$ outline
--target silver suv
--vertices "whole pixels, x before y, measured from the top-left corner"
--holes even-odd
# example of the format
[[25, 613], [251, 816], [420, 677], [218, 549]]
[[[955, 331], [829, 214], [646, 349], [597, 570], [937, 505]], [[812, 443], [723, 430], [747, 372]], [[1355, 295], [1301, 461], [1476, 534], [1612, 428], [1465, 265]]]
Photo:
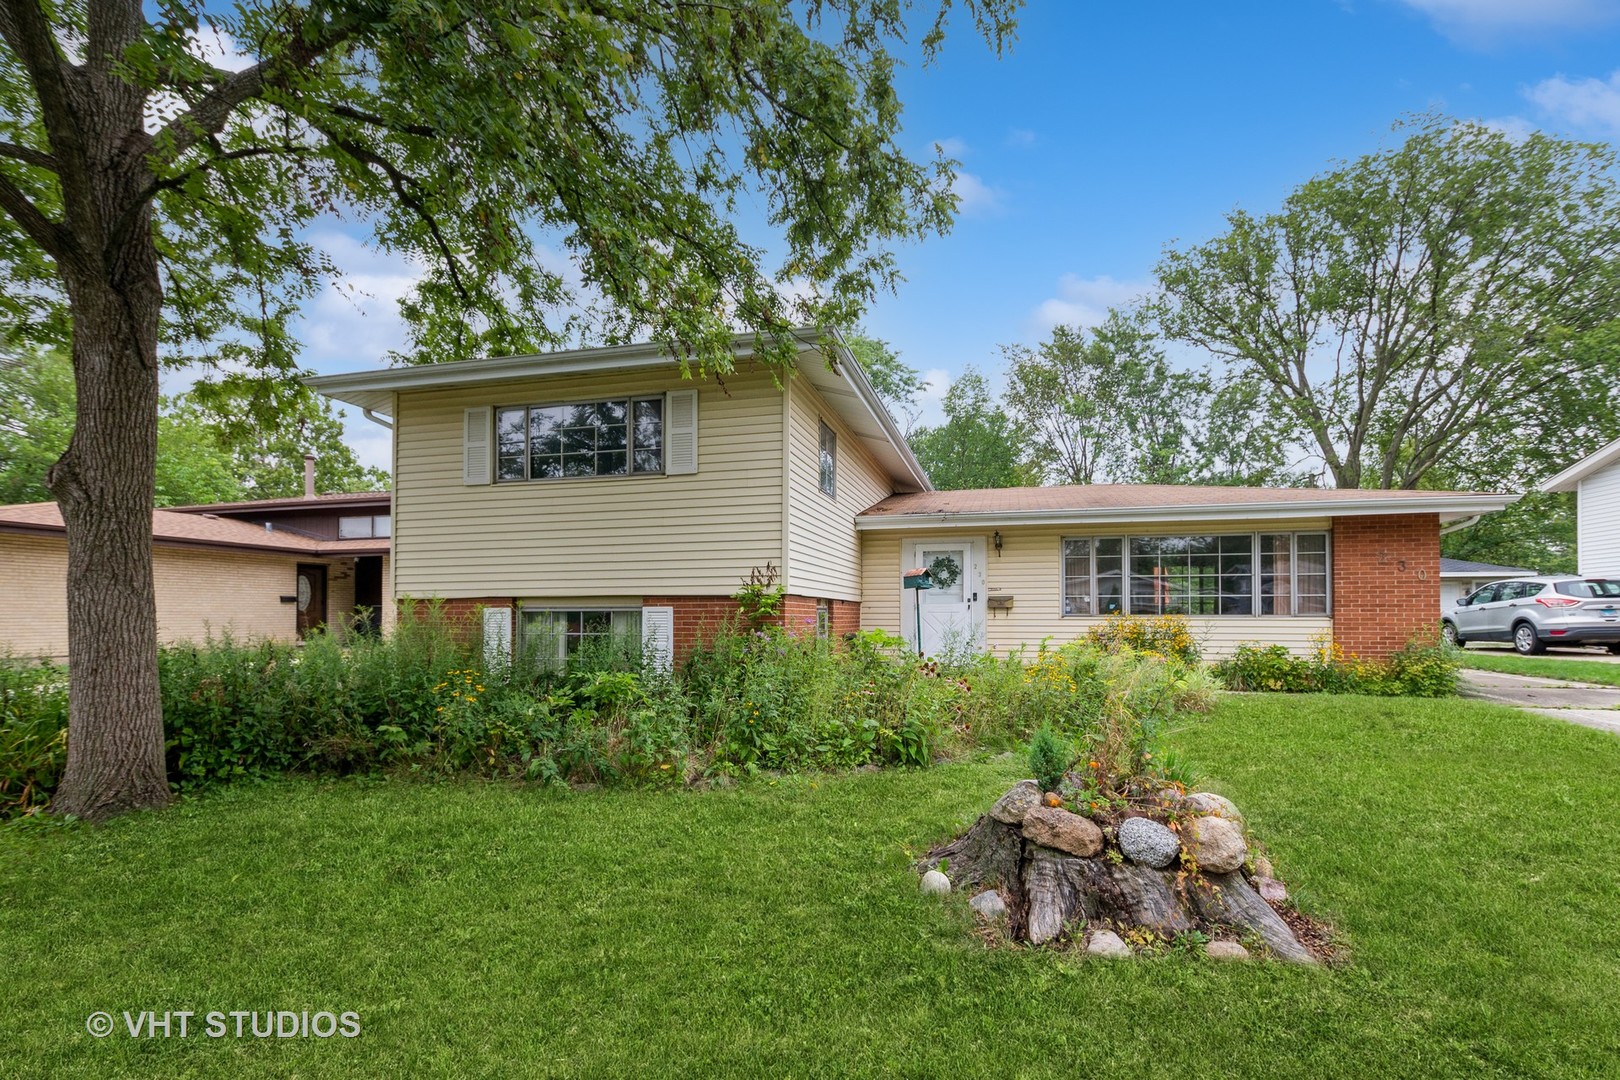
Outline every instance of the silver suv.
[[1607, 645], [1610, 652], [1620, 654], [1620, 580], [1574, 577], [1533, 577], [1493, 582], [1458, 600], [1453, 608], [1443, 615], [1442, 632], [1447, 641], [1460, 647], [1471, 641], [1510, 641], [1518, 653], [1529, 656], [1543, 652], [1548, 645]]

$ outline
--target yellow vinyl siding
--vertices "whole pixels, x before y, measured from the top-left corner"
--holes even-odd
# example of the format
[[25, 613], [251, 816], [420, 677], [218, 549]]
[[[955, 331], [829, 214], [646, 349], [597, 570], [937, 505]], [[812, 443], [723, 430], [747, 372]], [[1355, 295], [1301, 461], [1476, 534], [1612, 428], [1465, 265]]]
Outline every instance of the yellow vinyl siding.
[[[894, 492], [888, 474], [873, 461], [860, 442], [803, 377], [795, 377], [789, 389], [788, 478], [788, 569], [785, 583], [789, 593], [824, 598], [863, 601], [862, 546], [854, 525], [855, 516]], [[820, 422], [825, 422], [836, 434], [835, 498], [829, 498], [820, 488]]]
[[[200, 642], [227, 632], [241, 641], [267, 639], [290, 642], [295, 639], [294, 605], [281, 603], [280, 596], [294, 594], [297, 562], [322, 562], [288, 555], [155, 546], [153, 556], [159, 643]], [[0, 607], [0, 648], [22, 657], [47, 657], [66, 661], [68, 649], [66, 609], [66, 544], [63, 538], [0, 535], [0, 593], [8, 601]], [[333, 565], [328, 573], [335, 576], [340, 567]]]
[[[1010, 526], [1002, 528], [1003, 551], [998, 555], [990, 538], [996, 529], [984, 529], [987, 595], [1011, 594], [1014, 606], [1008, 611], [986, 613], [986, 647], [1003, 654], [1023, 646], [1034, 650], [1048, 637], [1058, 644], [1085, 636], [1086, 630], [1105, 621], [1103, 617], [1063, 617], [1061, 541], [1064, 537], [1307, 531], [1326, 531], [1330, 522], [1320, 519], [1291, 522], [1243, 522], [1126, 526], [1114, 525], [1051, 527]], [[928, 538], [929, 529], [863, 532], [863, 599], [861, 611], [862, 628], [901, 632], [901, 554], [911, 542]], [[1330, 617], [1255, 616], [1188, 617], [1205, 658], [1221, 658], [1241, 642], [1281, 643], [1297, 653], [1309, 650], [1315, 637], [1332, 632]], [[982, 535], [974, 529], [953, 529], [938, 535]]]
[[[783, 560], [782, 407], [780, 391], [762, 369], [740, 366], [723, 384], [681, 379], [675, 369], [546, 378], [463, 389], [401, 392], [396, 405], [396, 493], [393, 528], [392, 586], [395, 597], [563, 596], [585, 594], [730, 595], [752, 567]], [[532, 405], [692, 390], [698, 391], [698, 471], [695, 475], [591, 478], [465, 485], [462, 471], [463, 409], [477, 406]]]

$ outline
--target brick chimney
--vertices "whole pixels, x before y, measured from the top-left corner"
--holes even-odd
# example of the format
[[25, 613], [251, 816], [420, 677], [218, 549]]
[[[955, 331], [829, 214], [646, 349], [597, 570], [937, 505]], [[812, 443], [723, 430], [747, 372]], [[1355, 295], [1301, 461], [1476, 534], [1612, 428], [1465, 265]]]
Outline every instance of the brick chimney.
[[315, 466], [316, 460], [315, 455], [307, 453], [303, 456], [304, 466], [304, 498], [313, 500], [316, 496]]

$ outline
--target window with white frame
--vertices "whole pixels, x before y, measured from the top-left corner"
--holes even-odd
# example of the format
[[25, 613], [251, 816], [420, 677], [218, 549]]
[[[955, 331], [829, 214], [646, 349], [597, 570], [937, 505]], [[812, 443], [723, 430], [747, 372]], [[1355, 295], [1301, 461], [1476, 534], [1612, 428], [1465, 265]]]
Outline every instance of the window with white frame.
[[340, 539], [379, 538], [388, 538], [391, 533], [391, 516], [387, 514], [375, 515], [340, 516], [338, 522], [338, 535]]
[[822, 420], [819, 424], [819, 478], [821, 491], [830, 497], [836, 497], [836, 433]]
[[652, 396], [563, 404], [505, 407], [495, 409], [496, 479], [502, 481], [661, 474], [664, 470], [664, 397]]
[[534, 662], [548, 666], [563, 666], [572, 661], [583, 660], [606, 667], [632, 666], [639, 661], [641, 650], [641, 612], [639, 608], [573, 609], [526, 608], [522, 612], [520, 648]]
[[1312, 533], [1179, 535], [1100, 538], [1066, 538], [1062, 540], [1062, 613], [1067, 617], [1117, 613], [1207, 615], [1326, 615], [1329, 610], [1329, 550], [1327, 533]]

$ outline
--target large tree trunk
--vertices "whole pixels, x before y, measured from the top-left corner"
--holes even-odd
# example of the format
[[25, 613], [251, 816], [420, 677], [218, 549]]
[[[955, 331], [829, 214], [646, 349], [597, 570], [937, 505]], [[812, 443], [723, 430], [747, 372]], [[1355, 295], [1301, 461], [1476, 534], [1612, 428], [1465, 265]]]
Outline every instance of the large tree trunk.
[[156, 615], [152, 563], [152, 522], [158, 393], [156, 346], [160, 297], [155, 257], [146, 242], [146, 266], [128, 267], [119, 282], [75, 282], [73, 356], [78, 402], [76, 427], [68, 450], [50, 472], [49, 483], [60, 504], [68, 540], [67, 588], [70, 694], [68, 757], [64, 776], [54, 800], [55, 811], [96, 820], [125, 811], [164, 805], [169, 801], [157, 667]]
[[67, 764], [52, 809], [94, 820], [169, 802], [157, 668], [157, 634], [152, 562], [152, 524], [158, 395], [157, 347], [162, 295], [150, 200], [152, 178], [144, 157], [151, 145], [143, 130], [144, 93], [119, 76], [114, 61], [140, 32], [140, 4], [125, 0], [96, 5], [91, 14], [87, 62], [63, 86], [73, 123], [56, 129], [64, 134], [64, 225], [71, 238], [57, 262], [73, 316], [72, 355], [77, 395], [76, 426], [68, 448], [46, 479], [61, 508], [68, 544], [67, 589], [70, 703]]

